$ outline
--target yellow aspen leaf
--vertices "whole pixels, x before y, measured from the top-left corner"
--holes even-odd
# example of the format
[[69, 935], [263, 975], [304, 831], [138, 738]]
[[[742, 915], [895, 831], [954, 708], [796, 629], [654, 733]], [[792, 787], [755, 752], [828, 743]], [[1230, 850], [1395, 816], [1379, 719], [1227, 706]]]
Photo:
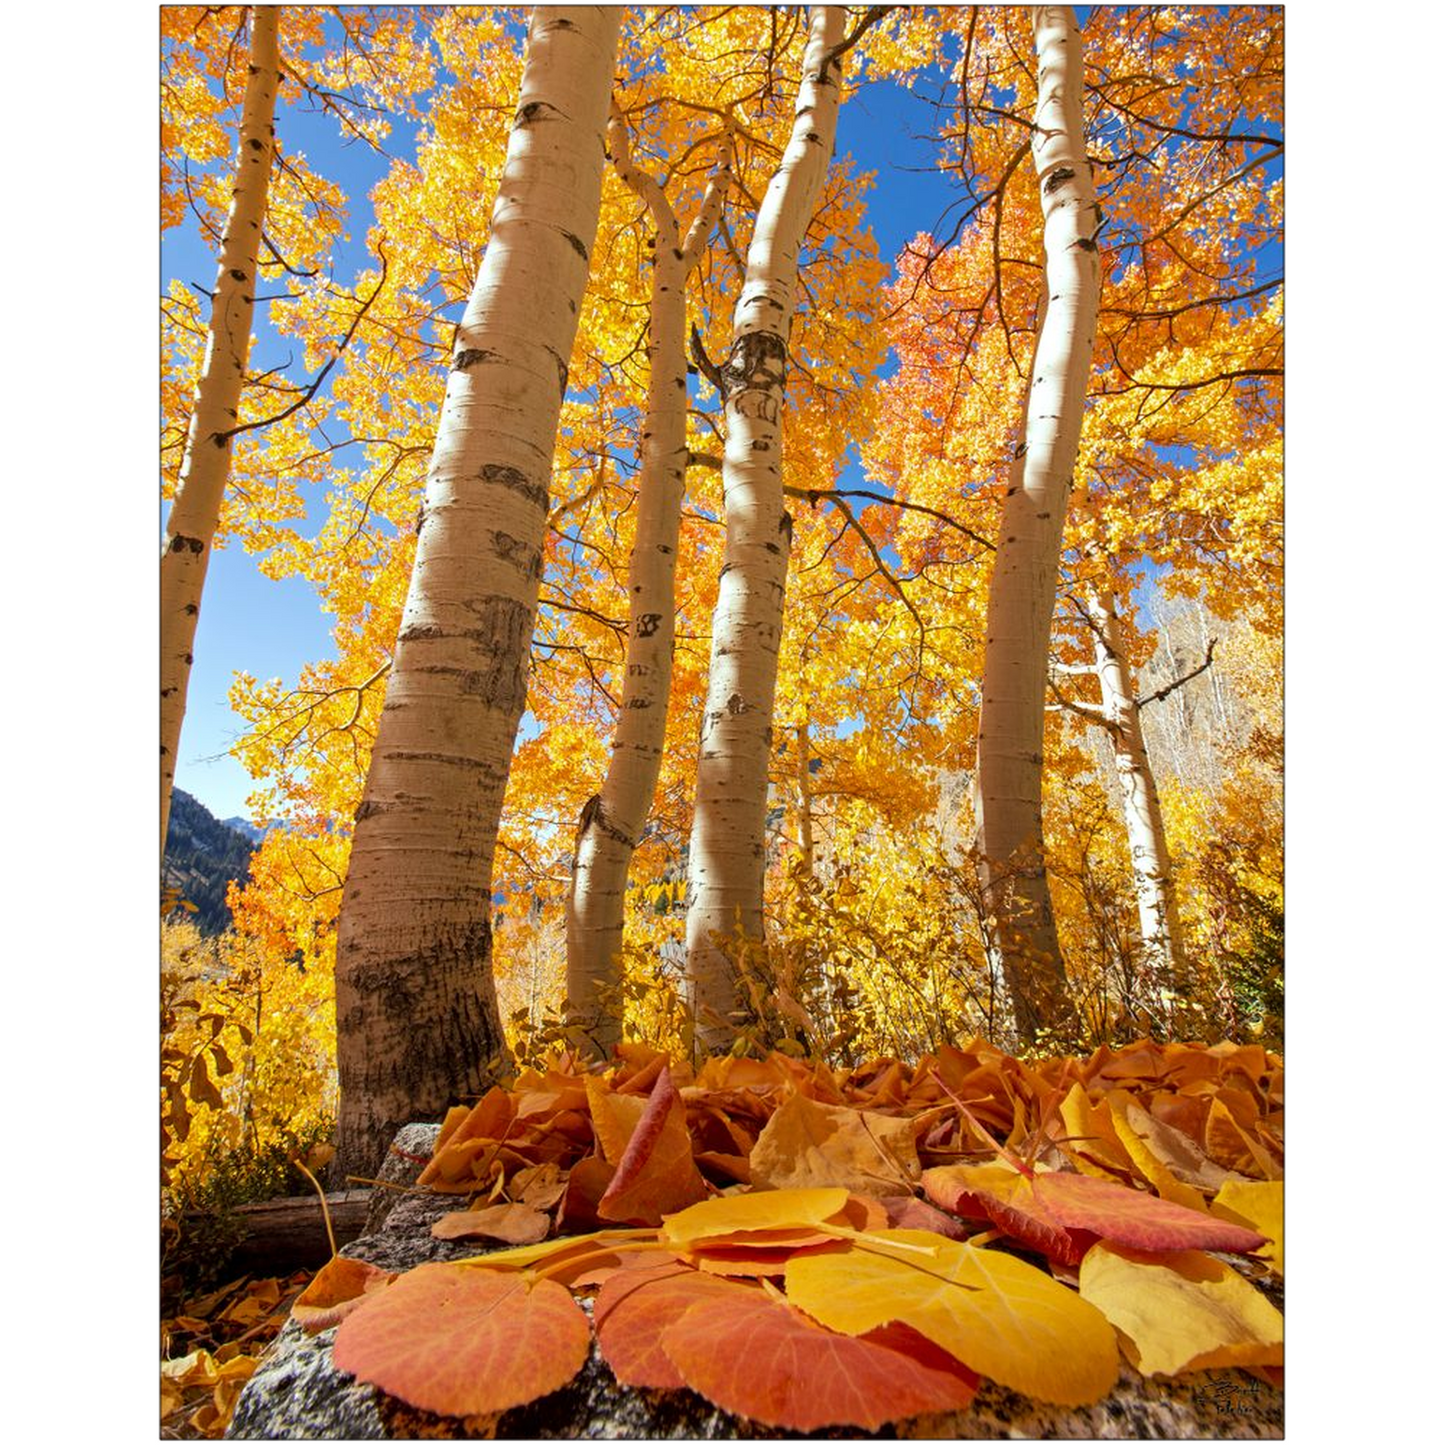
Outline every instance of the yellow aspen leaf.
[[1116, 1136], [1131, 1160], [1135, 1172], [1144, 1178], [1164, 1200], [1203, 1212], [1206, 1207], [1203, 1195], [1191, 1185], [1177, 1178], [1165, 1163], [1155, 1155], [1149, 1146], [1133, 1127], [1131, 1116], [1136, 1115], [1143, 1119], [1148, 1117], [1138, 1106], [1127, 1102], [1123, 1104], [1111, 1096], [1108, 1104]]
[[[897, 1230], [868, 1235], [831, 1253], [800, 1257], [788, 1264], [785, 1277], [788, 1300], [830, 1328], [857, 1336], [893, 1321], [904, 1322], [980, 1374], [1036, 1399], [1063, 1405], [1082, 1405], [1104, 1397], [1117, 1380], [1118, 1360], [1113, 1330], [1099, 1310], [1039, 1269], [1008, 1255], [956, 1243], [925, 1231]], [[897, 1246], [927, 1246], [932, 1255], [907, 1252]]]
[[1140, 1371], [1147, 1375], [1175, 1375], [1188, 1369], [1283, 1364], [1283, 1317], [1279, 1310], [1236, 1271], [1201, 1251], [1186, 1250], [1168, 1254], [1148, 1254], [1101, 1242], [1089, 1251], [1080, 1267], [1080, 1294], [1095, 1305], [1134, 1346]]
[[637, 1238], [653, 1238], [653, 1231], [622, 1229], [569, 1236], [492, 1252], [453, 1262], [458, 1268], [478, 1268], [502, 1271], [520, 1271], [545, 1263], [549, 1277], [566, 1279], [566, 1272], [556, 1267], [575, 1261], [579, 1268], [586, 1268], [608, 1256], [610, 1246]]
[[782, 1189], [837, 1185], [857, 1193], [877, 1197], [910, 1192], [920, 1173], [912, 1120], [852, 1108], [820, 1104], [796, 1092], [776, 1110], [751, 1151], [749, 1161], [754, 1187]]
[[1279, 1178], [1282, 1172], [1265, 1151], [1240, 1124], [1226, 1103], [1216, 1096], [1211, 1102], [1205, 1128], [1205, 1145], [1211, 1157], [1232, 1169], [1255, 1178]]
[[1229, 1180], [1221, 1186], [1211, 1206], [1211, 1212], [1227, 1220], [1243, 1224], [1266, 1236], [1268, 1243], [1257, 1252], [1281, 1278], [1284, 1273], [1284, 1191], [1283, 1180], [1259, 1181]]
[[1080, 1171], [1099, 1177], [1113, 1177], [1106, 1165], [1119, 1169], [1128, 1168], [1128, 1156], [1120, 1146], [1107, 1110], [1102, 1111], [1090, 1099], [1082, 1084], [1075, 1081], [1059, 1105], [1060, 1116], [1068, 1136], [1068, 1148]]
[[593, 1130], [604, 1159], [613, 1166], [619, 1164], [628, 1142], [646, 1106], [646, 1098], [642, 1096], [617, 1094], [597, 1078], [587, 1075], [584, 1081]]
[[1207, 1191], [1217, 1190], [1229, 1178], [1243, 1178], [1213, 1161], [1187, 1133], [1157, 1115], [1131, 1102], [1125, 1110], [1125, 1116], [1135, 1134], [1179, 1181]]
[[712, 1237], [751, 1231], [801, 1228], [821, 1224], [844, 1209], [848, 1201], [848, 1190], [837, 1188], [780, 1189], [726, 1196], [701, 1202], [665, 1219], [659, 1237], [666, 1248], [681, 1251]]

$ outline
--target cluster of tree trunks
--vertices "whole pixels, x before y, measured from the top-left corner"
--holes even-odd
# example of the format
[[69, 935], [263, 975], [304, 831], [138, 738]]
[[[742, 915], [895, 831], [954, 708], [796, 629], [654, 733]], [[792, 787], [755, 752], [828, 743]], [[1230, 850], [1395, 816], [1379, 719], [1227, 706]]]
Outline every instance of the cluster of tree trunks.
[[[513, 748], [524, 705], [558, 424], [597, 225], [605, 158], [646, 206], [654, 233], [646, 415], [636, 447], [641, 462], [636, 538], [630, 564], [625, 687], [607, 775], [579, 821], [568, 911], [568, 987], [573, 1015], [604, 1054], [619, 1037], [618, 969], [628, 868], [651, 809], [661, 760], [671, 673], [679, 517], [687, 468], [686, 289], [730, 192], [730, 129], [721, 127], [712, 182], [686, 234], [662, 186], [632, 162], [626, 117], [610, 107], [621, 7], [539, 7], [533, 11], [518, 105], [486, 250], [456, 340], [427, 483], [413, 571], [355, 830], [338, 928], [339, 1170], [369, 1175], [397, 1127], [483, 1090], [506, 1056], [490, 971], [493, 856]], [[740, 959], [763, 938], [764, 825], [791, 525], [784, 501], [783, 413], [800, 252], [830, 165], [841, 97], [846, 11], [812, 6], [792, 134], [756, 214], [728, 354], [711, 372], [722, 398], [725, 541], [701, 736], [689, 862], [687, 978], [701, 1044], [726, 1049], [747, 1014]], [[1068, 6], [1033, 10], [1039, 86], [1032, 141], [1044, 235], [1044, 280], [1027, 408], [1002, 514], [990, 589], [976, 754], [977, 853], [995, 957], [1025, 1040], [1069, 1024], [1070, 1006], [1043, 856], [1041, 788], [1050, 634], [1099, 301], [1101, 221], [1084, 137], [1084, 64], [1079, 29]], [[256, 9], [236, 183], [186, 461], [163, 557], [162, 838], [205, 561], [218, 516], [246, 358], [278, 72], [274, 10]], [[1177, 919], [1162, 828], [1111, 600], [1095, 602], [1101, 717], [1113, 736], [1139, 875], [1140, 920], [1154, 976], [1162, 988], [1177, 971]], [[799, 726], [797, 783], [804, 868], [814, 867], [806, 717]]]

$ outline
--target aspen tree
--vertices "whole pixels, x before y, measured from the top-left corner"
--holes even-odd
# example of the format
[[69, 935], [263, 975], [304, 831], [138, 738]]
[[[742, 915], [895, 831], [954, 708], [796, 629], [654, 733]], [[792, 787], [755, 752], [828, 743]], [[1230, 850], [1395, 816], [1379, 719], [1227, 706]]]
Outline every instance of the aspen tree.
[[1046, 291], [1030, 386], [1023, 448], [1011, 471], [990, 586], [978, 729], [976, 791], [980, 879], [995, 927], [991, 946], [1002, 963], [1020, 1036], [1031, 1042], [1045, 1027], [1063, 1025], [1069, 1016], [1064, 969], [1048, 889], [1042, 846], [1042, 754], [1050, 630], [1056, 594], [1062, 532], [1082, 424], [1100, 287], [1097, 235], [1101, 222], [1083, 136], [1083, 53], [1077, 26], [1068, 7], [1036, 7], [1032, 12], [1039, 81], [1032, 146], [1044, 221]]
[[625, 891], [629, 866], [653, 802], [664, 747], [675, 635], [675, 576], [681, 509], [689, 456], [687, 428], [686, 278], [697, 264], [720, 217], [731, 176], [731, 139], [723, 134], [716, 169], [686, 238], [662, 186], [633, 163], [626, 120], [614, 104], [608, 135], [612, 160], [621, 178], [647, 206], [654, 226], [648, 348], [649, 376], [645, 415], [641, 429], [636, 532], [628, 570], [629, 615], [625, 673], [612, 751], [601, 791], [586, 803], [579, 823], [572, 879], [567, 901], [567, 991], [571, 1015], [605, 1056], [621, 1036], [620, 974], [616, 965], [623, 939]]
[[1158, 794], [1143, 734], [1140, 705], [1125, 651], [1114, 595], [1088, 598], [1087, 609], [1094, 631], [1095, 671], [1101, 690], [1101, 703], [1096, 719], [1108, 732], [1123, 800], [1123, 811], [1129, 840], [1142, 941], [1144, 990], [1152, 1003], [1166, 1003], [1165, 995], [1182, 993], [1184, 964], [1175, 885]]
[[599, 214], [606, 125], [621, 7], [537, 7], [532, 14], [520, 94], [486, 250], [456, 338], [426, 489], [416, 555], [354, 836], [338, 925], [336, 1006], [341, 1097], [338, 1169], [371, 1173], [398, 1125], [480, 1091], [506, 1054], [491, 973], [492, 860], [512, 751], [523, 708], [556, 433]]
[[728, 353], [719, 375], [726, 432], [723, 473], [726, 538], [713, 629], [707, 698], [704, 705], [689, 861], [686, 973], [700, 1041], [709, 1049], [727, 1048], [736, 1032], [739, 997], [737, 966], [723, 950], [738, 930], [749, 940], [762, 939], [768, 766], [791, 525], [784, 503], [781, 418], [800, 249], [830, 165], [839, 107], [844, 10], [817, 5], [809, 10], [809, 34], [791, 137], [758, 211]]
[[259, 248], [275, 145], [274, 114], [279, 72], [276, 7], [252, 7], [249, 67], [239, 133], [232, 202], [221, 244], [204, 360], [197, 386], [177, 491], [168, 518], [161, 559], [160, 794], [160, 848], [164, 852], [174, 776], [204, 582], [232, 461], [231, 431], [236, 425], [250, 347]]

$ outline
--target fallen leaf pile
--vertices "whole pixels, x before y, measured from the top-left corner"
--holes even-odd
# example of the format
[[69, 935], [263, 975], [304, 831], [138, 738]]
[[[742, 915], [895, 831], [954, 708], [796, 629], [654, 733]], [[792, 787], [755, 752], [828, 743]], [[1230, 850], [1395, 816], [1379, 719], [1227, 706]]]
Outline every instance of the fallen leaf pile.
[[285, 1279], [236, 1280], [206, 1294], [187, 1299], [176, 1315], [161, 1320], [161, 1438], [221, 1438], [241, 1389], [255, 1369], [261, 1355], [285, 1324], [311, 1275], [300, 1273]]
[[1120, 1351], [1146, 1375], [1238, 1366], [1281, 1382], [1283, 1315], [1251, 1281], [1282, 1273], [1283, 1065], [1259, 1046], [1137, 1044], [1080, 1058], [1023, 1063], [978, 1040], [908, 1064], [884, 1059], [844, 1074], [775, 1054], [764, 1060], [711, 1058], [696, 1072], [640, 1045], [623, 1046], [611, 1070], [586, 1073], [567, 1056], [448, 1114], [418, 1187], [470, 1199], [433, 1228], [438, 1237], [500, 1242], [512, 1247], [393, 1275], [338, 1258], [320, 1272], [296, 1305], [295, 1318], [313, 1331], [336, 1325], [335, 1364], [414, 1407], [452, 1416], [492, 1415], [559, 1389], [581, 1369], [593, 1340], [621, 1384], [693, 1390], [726, 1411], [778, 1429], [863, 1428], [969, 1405], [982, 1376], [1051, 1405], [1082, 1406], [1108, 1395], [1118, 1376]]

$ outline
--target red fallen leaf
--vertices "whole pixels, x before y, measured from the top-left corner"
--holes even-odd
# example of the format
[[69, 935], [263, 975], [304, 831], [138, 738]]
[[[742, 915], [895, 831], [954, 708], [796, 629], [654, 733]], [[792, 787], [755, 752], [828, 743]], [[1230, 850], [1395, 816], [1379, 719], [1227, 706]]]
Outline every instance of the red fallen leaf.
[[943, 1166], [923, 1171], [922, 1182], [929, 1199], [943, 1208], [966, 1218], [985, 1220], [1005, 1234], [1062, 1265], [1077, 1266], [1098, 1235], [1071, 1231], [1036, 1198], [1029, 1177], [1000, 1164], [971, 1166]]
[[1030, 1177], [997, 1164], [974, 1166], [946, 1166], [924, 1172], [923, 1184], [932, 1201], [965, 1217], [986, 1218], [1003, 1232], [1061, 1265], [1076, 1266], [1095, 1239], [1102, 1238], [1139, 1250], [1161, 1252], [1192, 1248], [1250, 1252], [1267, 1242], [1253, 1231], [1111, 1181], [1070, 1173], [1043, 1173]]
[[291, 1315], [308, 1333], [317, 1333], [337, 1324], [358, 1307], [372, 1294], [390, 1284], [397, 1275], [363, 1261], [335, 1256], [323, 1266], [293, 1303]]
[[769, 1426], [806, 1431], [831, 1426], [872, 1428], [923, 1413], [962, 1409], [970, 1405], [978, 1386], [978, 1375], [913, 1331], [896, 1324], [853, 1338], [823, 1328], [784, 1301], [756, 1290], [705, 1299], [662, 1330], [662, 1348], [687, 1385], [721, 1408]]
[[707, 1197], [709, 1191], [694, 1163], [684, 1104], [674, 1085], [669, 1070], [661, 1069], [642, 1115], [632, 1133], [615, 1173], [596, 1208], [600, 1219], [652, 1226], [661, 1225], [663, 1214], [677, 1212]]
[[492, 1413], [530, 1402], [561, 1387], [581, 1369], [591, 1345], [587, 1318], [566, 1289], [554, 1282], [443, 1263], [427, 1263], [409, 1271], [342, 1321], [333, 1348], [335, 1366], [417, 1408], [458, 1416]]
[[924, 1201], [911, 1196], [889, 1196], [881, 1201], [887, 1216], [886, 1228], [928, 1230], [961, 1243], [970, 1237], [970, 1231], [954, 1218]]
[[711, 1302], [737, 1292], [746, 1292], [746, 1288], [673, 1262], [647, 1269], [621, 1270], [605, 1279], [594, 1305], [593, 1316], [600, 1351], [620, 1383], [634, 1388], [683, 1389], [685, 1382], [665, 1353], [660, 1342], [663, 1330], [696, 1304]]
[[1105, 1239], [1139, 1250], [1158, 1252], [1191, 1249], [1249, 1253], [1266, 1245], [1267, 1239], [1255, 1231], [1110, 1181], [1076, 1174], [1054, 1173], [1037, 1175], [1033, 1181], [1034, 1194], [1054, 1218], [1069, 1229], [1089, 1230]]

